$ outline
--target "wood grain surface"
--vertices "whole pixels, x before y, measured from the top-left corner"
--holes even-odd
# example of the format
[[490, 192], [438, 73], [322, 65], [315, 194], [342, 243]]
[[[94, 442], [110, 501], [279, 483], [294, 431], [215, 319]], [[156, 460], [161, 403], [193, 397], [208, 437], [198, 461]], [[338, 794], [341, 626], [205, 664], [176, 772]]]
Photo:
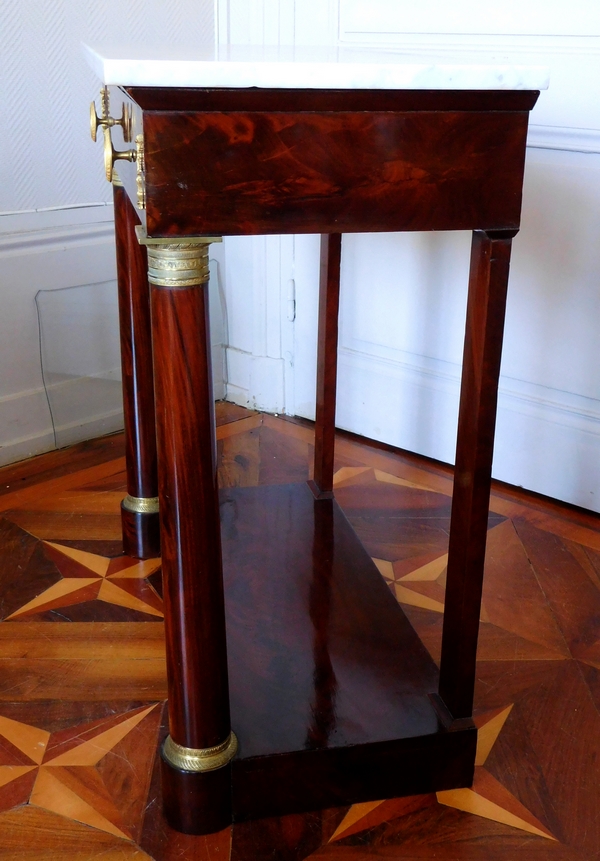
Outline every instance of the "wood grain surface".
[[458, 427], [455, 473], [449, 543], [446, 595], [440, 676], [440, 695], [453, 716], [460, 719], [471, 716], [472, 710], [478, 630], [483, 577], [498, 391], [511, 247], [514, 232], [490, 233], [477, 231], [473, 234]]
[[163, 236], [183, 234], [331, 233], [404, 230], [503, 229], [519, 227], [528, 112], [318, 112], [184, 112], [163, 111], [144, 114], [148, 235]]
[[317, 366], [314, 481], [319, 494], [333, 491], [333, 483], [337, 373], [338, 331], [341, 253], [342, 238], [340, 234], [321, 236], [319, 303], [317, 349]]
[[[535, 861], [589, 861], [598, 857], [597, 811], [600, 807], [600, 676], [597, 623], [600, 607], [600, 517], [492, 482], [476, 674], [475, 721], [480, 735], [474, 788], [372, 802], [240, 823], [207, 838], [176, 834], [162, 818], [157, 741], [167, 733], [166, 711], [150, 710], [96, 765], [56, 766], [61, 799], [77, 788], [88, 806], [132, 835], [126, 838], [73, 818], [65, 807], [60, 814], [30, 803], [37, 765], [30, 757], [38, 740], [52, 736], [72, 750], [93, 733], [112, 731], [167, 697], [163, 624], [96, 598], [84, 604], [87, 621], [66, 621], [79, 605], [55, 608], [46, 620], [25, 615], [0, 624], [0, 855], [4, 859], [175, 859], [257, 861], [318, 859], [424, 858]], [[337, 434], [334, 481], [337, 500], [432, 658], [439, 662], [442, 616], [438, 606], [445, 601], [447, 537], [452, 489], [451, 469], [422, 458]], [[105, 469], [101, 463], [114, 452], [114, 437], [82, 450], [75, 446], [73, 463], [47, 455], [15, 467], [15, 482], [5, 470], [11, 493], [23, 482], [22, 508], [10, 507], [0, 525], [0, 604], [4, 618], [65, 577], [47, 550], [46, 541], [81, 552], [93, 576], [116, 562], [125, 566], [117, 539], [40, 537], [17, 526], [11, 519], [37, 507], [36, 521], [47, 533], [56, 513], [51, 504], [57, 485], [91, 513], [96, 505], [84, 498], [124, 489], [126, 479], [122, 459]], [[229, 431], [219, 442], [220, 481], [223, 487], [269, 486], [308, 478], [314, 453], [311, 424], [246, 413], [235, 407], [217, 405], [217, 422], [222, 416]], [[321, 633], [336, 615], [326, 588], [307, 596], [306, 613], [318, 623], [305, 650], [320, 662], [324, 692], [337, 662]], [[321, 716], [311, 724], [313, 745], [328, 732], [332, 698], [314, 691], [311, 703]], [[156, 571], [144, 580], [161, 593]], [[99, 474], [89, 459], [94, 450], [99, 458]], [[81, 779], [77, 769], [90, 769]]]

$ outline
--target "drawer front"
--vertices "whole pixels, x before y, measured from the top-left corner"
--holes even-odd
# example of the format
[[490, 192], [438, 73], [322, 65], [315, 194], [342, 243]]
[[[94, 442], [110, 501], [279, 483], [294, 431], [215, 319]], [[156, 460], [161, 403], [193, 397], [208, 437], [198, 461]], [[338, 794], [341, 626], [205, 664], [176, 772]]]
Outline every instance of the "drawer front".
[[147, 223], [149, 235], [353, 232], [448, 229], [511, 229], [519, 226], [528, 111], [218, 112], [144, 111], [146, 167]]

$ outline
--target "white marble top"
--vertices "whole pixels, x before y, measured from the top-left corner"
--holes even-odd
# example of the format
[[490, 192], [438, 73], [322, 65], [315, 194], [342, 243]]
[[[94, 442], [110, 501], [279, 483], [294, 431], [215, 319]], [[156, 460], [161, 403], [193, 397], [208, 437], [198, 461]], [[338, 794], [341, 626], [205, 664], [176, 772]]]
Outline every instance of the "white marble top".
[[334, 48], [238, 46], [222, 46], [215, 49], [192, 45], [182, 46], [122, 45], [95, 47], [84, 45], [85, 54], [94, 71], [105, 84], [129, 86], [182, 87], [241, 87], [331, 89], [436, 89], [535, 90], [548, 88], [548, 71], [545, 67], [516, 65], [506, 56], [475, 53], [448, 54], [439, 56], [350, 48]]

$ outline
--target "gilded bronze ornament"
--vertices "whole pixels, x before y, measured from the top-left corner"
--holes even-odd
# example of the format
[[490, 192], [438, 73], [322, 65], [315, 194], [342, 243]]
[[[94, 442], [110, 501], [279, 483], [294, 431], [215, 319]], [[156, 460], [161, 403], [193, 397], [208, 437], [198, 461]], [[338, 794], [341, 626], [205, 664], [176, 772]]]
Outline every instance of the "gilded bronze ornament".
[[127, 495], [122, 502], [123, 507], [127, 510], [136, 513], [148, 514], [159, 512], [159, 497], [147, 498], [140, 498]]
[[238, 740], [232, 731], [228, 738], [221, 744], [211, 748], [195, 749], [182, 746], [173, 741], [168, 735], [163, 746], [163, 754], [166, 760], [177, 769], [193, 772], [204, 772], [216, 770], [228, 764], [236, 755], [238, 748]]

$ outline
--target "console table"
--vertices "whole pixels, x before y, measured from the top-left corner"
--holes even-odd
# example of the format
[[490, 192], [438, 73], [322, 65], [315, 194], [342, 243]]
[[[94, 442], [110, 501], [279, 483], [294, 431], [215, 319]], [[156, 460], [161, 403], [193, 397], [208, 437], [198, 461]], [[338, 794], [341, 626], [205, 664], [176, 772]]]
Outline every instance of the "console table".
[[[129, 492], [122, 506], [125, 551], [142, 558], [158, 553], [158, 514], [163, 565], [170, 733], [162, 749], [165, 814], [175, 829], [207, 834], [239, 820], [465, 786], [472, 782], [477, 732], [471, 719], [499, 371], [511, 242], [518, 230], [528, 115], [547, 79], [543, 69], [430, 60], [357, 51], [266, 53], [227, 49], [224, 57], [202, 58], [193, 51], [85, 50], [104, 86], [100, 116], [92, 105], [92, 135], [103, 134], [106, 172], [114, 187]], [[473, 235], [440, 673], [335, 502], [333, 486], [338, 298], [342, 233], [351, 232], [470, 229]], [[314, 480], [305, 484], [230, 489], [218, 494], [207, 297], [209, 244], [225, 234], [322, 233]]]

